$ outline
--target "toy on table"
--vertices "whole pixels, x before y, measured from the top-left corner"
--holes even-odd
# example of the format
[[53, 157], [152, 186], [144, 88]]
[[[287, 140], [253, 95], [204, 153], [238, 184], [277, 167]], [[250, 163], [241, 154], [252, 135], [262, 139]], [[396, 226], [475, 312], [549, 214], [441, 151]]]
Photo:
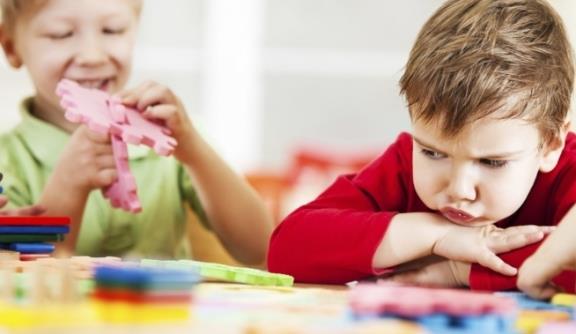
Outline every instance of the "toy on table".
[[576, 322], [556, 322], [554, 323], [549, 323], [545, 324], [539, 329], [537, 333], [540, 334], [572, 334], [576, 333]]
[[513, 298], [517, 303], [520, 310], [518, 313], [516, 321], [516, 329], [522, 333], [534, 333], [544, 324], [551, 322], [564, 322], [574, 319], [574, 309], [570, 304], [565, 304], [567, 299], [570, 295], [564, 294], [555, 297], [556, 302], [550, 302], [534, 299], [521, 292], [496, 292], [497, 295]]
[[180, 268], [184, 269], [189, 268], [197, 270], [202, 278], [209, 281], [221, 281], [264, 286], [292, 286], [294, 282], [294, 278], [289, 275], [273, 273], [252, 268], [238, 267], [215, 263], [187, 260], [164, 261], [158, 260], [145, 259], [140, 261], [143, 266], [174, 268]]
[[198, 274], [192, 270], [162, 268], [142, 267], [135, 264], [128, 264], [124, 266], [101, 266], [96, 268], [94, 277], [95, 287], [92, 297], [97, 301], [100, 307], [100, 312], [104, 320], [112, 322], [153, 322], [169, 320], [184, 320], [189, 318], [190, 306], [192, 299], [192, 287], [200, 281]]
[[513, 299], [486, 293], [480, 293], [462, 290], [440, 289], [406, 286], [387, 283], [361, 283], [350, 290], [349, 297], [349, 305], [354, 316], [359, 319], [388, 318], [396, 318], [407, 319], [418, 322], [433, 333], [515, 333], [513, 326], [516, 303]]
[[139, 212], [141, 208], [137, 193], [137, 187], [133, 176], [129, 168], [128, 159], [127, 143], [134, 144], [143, 144], [154, 149], [157, 154], [166, 156], [172, 153], [177, 144], [176, 140], [170, 136], [169, 129], [151, 120], [144, 118], [138, 110], [122, 105], [118, 99], [101, 90], [85, 88], [73, 81], [65, 79], [59, 82], [56, 93], [60, 96], [62, 107], [66, 110], [65, 117], [70, 121], [76, 123], [84, 123], [92, 130], [100, 133], [110, 135], [118, 176], [118, 180], [104, 190], [104, 196], [110, 200], [113, 207], [121, 208], [131, 212]]
[[70, 229], [70, 219], [66, 217], [30, 216], [0, 216], [0, 249], [15, 251], [19, 252], [22, 259], [30, 260], [48, 256], [54, 251], [55, 247], [51, 242], [58, 242], [64, 240], [64, 235], [68, 233]]

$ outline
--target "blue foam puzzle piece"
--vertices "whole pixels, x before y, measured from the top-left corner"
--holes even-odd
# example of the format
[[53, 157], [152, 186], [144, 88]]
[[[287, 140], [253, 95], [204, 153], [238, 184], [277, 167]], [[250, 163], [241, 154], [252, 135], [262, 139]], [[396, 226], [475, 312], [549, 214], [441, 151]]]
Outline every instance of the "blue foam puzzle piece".
[[69, 226], [0, 226], [0, 234], [65, 234], [69, 232]]
[[192, 270], [188, 270], [160, 268], [142, 267], [133, 266], [127, 267], [105, 266], [100, 266], [95, 269], [94, 279], [97, 283], [101, 282], [105, 284], [114, 284], [122, 286], [137, 288], [145, 288], [159, 286], [168, 286], [172, 285], [180, 287], [191, 287], [200, 281], [198, 273]]
[[0, 244], [0, 248], [7, 249], [15, 251], [22, 253], [28, 253], [41, 254], [52, 253], [56, 247], [52, 244], [44, 243], [3, 243], [5, 244]]

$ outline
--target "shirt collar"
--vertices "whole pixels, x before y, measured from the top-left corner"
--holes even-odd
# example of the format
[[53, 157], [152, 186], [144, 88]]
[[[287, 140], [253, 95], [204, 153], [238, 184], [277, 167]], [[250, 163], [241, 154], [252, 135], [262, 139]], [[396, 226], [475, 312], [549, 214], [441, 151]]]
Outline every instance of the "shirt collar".
[[[22, 121], [17, 127], [16, 131], [22, 134], [22, 139], [27, 145], [34, 156], [42, 163], [51, 167], [55, 166], [63, 150], [70, 138], [70, 134], [59, 128], [36, 117], [31, 114], [33, 98], [27, 98], [21, 103], [20, 110]], [[151, 153], [149, 148], [142, 145], [137, 146], [129, 145], [128, 150], [129, 159], [134, 160], [142, 158]]]

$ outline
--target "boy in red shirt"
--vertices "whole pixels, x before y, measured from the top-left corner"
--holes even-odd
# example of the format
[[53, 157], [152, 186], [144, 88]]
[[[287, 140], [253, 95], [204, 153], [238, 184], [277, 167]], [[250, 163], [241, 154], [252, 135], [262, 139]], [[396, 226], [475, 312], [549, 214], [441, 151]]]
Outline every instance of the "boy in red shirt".
[[[576, 219], [576, 143], [576, 136], [569, 132], [569, 109], [574, 77], [572, 52], [560, 18], [548, 4], [540, 0], [513, 1], [505, 0], [452, 0], [445, 3], [424, 25], [412, 49], [400, 86], [407, 100], [412, 123], [412, 134], [404, 133], [377, 159], [357, 174], [342, 176], [315, 200], [292, 213], [277, 227], [270, 242], [268, 264], [271, 271], [294, 275], [299, 282], [342, 283], [387, 274], [399, 281], [447, 286], [468, 286], [474, 289], [499, 290], [516, 288], [516, 269], [535, 251], [546, 234], [563, 221]], [[575, 272], [562, 272], [552, 280], [571, 292], [574, 288]]]

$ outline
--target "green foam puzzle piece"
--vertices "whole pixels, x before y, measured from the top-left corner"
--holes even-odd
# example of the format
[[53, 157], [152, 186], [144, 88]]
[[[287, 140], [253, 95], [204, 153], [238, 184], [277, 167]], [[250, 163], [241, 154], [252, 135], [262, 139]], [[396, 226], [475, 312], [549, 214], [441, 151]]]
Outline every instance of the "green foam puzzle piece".
[[177, 260], [173, 261], [142, 259], [140, 265], [147, 266], [173, 268], [193, 268], [199, 272], [202, 278], [213, 280], [217, 280], [263, 286], [292, 286], [294, 282], [294, 278], [289, 275], [275, 273], [271, 273], [266, 271], [257, 269], [233, 266], [215, 263], [187, 260]]

